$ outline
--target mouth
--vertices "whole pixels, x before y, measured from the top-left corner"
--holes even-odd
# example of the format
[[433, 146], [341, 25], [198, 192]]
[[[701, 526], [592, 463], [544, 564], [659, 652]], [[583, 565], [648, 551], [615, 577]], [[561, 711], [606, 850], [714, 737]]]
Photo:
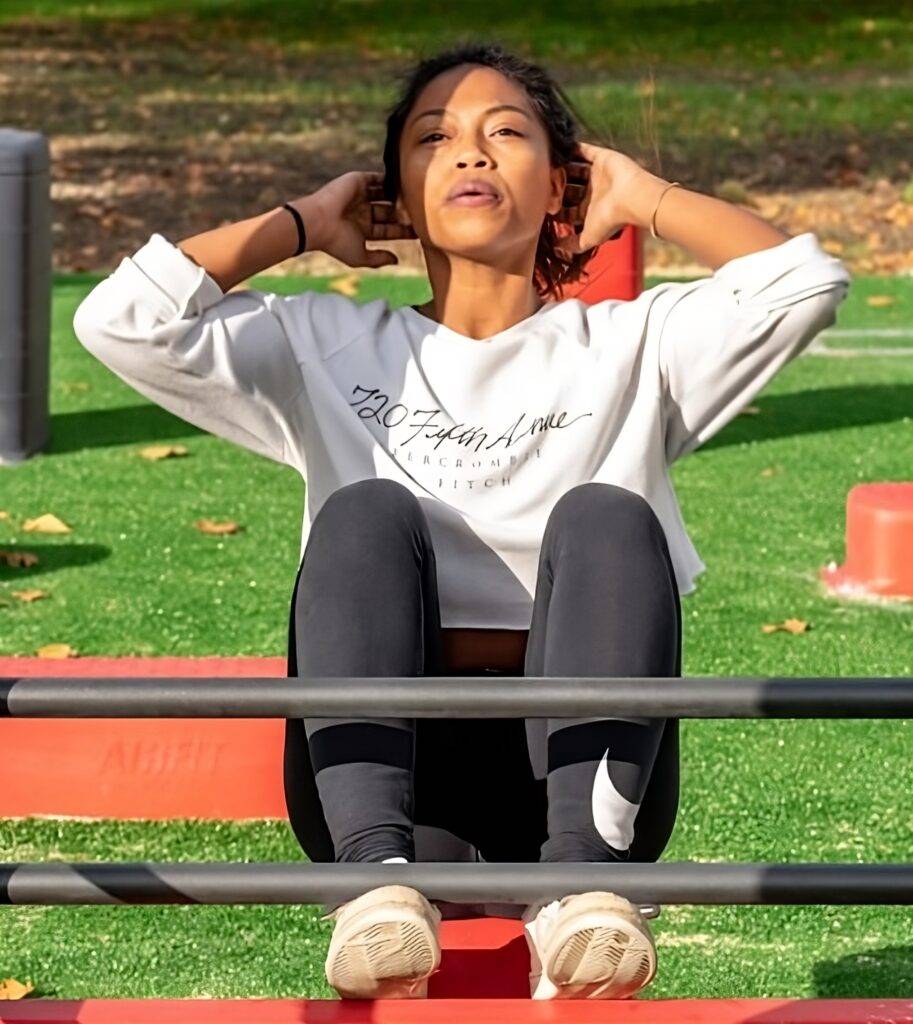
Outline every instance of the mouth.
[[450, 200], [446, 201], [452, 206], [496, 206], [501, 200], [496, 196], [492, 196], [491, 193], [463, 193], [459, 196], [455, 196]]
[[449, 198], [447, 202], [455, 205], [476, 207], [477, 206], [493, 206], [499, 204], [501, 200], [499, 196], [491, 192], [472, 191], [470, 190], [458, 194]]
[[477, 178], [466, 178], [462, 181], [455, 184], [447, 197], [447, 202], [465, 206], [474, 206], [495, 205], [500, 202], [501, 197], [493, 183], [483, 177]]

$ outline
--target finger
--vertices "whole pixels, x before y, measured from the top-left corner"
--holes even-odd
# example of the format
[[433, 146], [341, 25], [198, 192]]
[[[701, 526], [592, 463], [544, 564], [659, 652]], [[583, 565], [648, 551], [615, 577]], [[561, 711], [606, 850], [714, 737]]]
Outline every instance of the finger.
[[586, 196], [586, 184], [570, 183], [566, 185], [562, 203], [566, 207], [575, 207], [579, 206]]
[[366, 248], [364, 264], [372, 268], [377, 268], [398, 263], [398, 258], [392, 251], [386, 250], [370, 250]]
[[[399, 219], [399, 215], [394, 202], [390, 200], [379, 200], [371, 202], [370, 206], [371, 214], [371, 221], [373, 226], [386, 226], [398, 227], [410, 226]], [[397, 236], [385, 236], [381, 235], [380, 237], [399, 237]]]
[[399, 238], [414, 239], [418, 237], [411, 225], [397, 219], [397, 212], [393, 201], [379, 201], [371, 204], [371, 237], [380, 240]]
[[392, 200], [384, 199], [376, 199], [370, 201], [370, 206], [372, 223], [379, 224], [396, 223], [397, 219], [395, 204]]
[[411, 225], [400, 223], [376, 223], [371, 225], [369, 235], [369, 239], [381, 241], [396, 239], [413, 239], [417, 237]]
[[583, 207], [580, 205], [575, 205], [567, 208], [567, 223], [575, 226], [583, 223], [585, 219], [585, 215]]
[[363, 180], [365, 197], [370, 201], [377, 200], [385, 200], [386, 196], [384, 186], [385, 175], [381, 172], [368, 172]]
[[591, 165], [589, 162], [580, 160], [571, 160], [565, 166], [569, 180], [586, 180], [589, 176]]

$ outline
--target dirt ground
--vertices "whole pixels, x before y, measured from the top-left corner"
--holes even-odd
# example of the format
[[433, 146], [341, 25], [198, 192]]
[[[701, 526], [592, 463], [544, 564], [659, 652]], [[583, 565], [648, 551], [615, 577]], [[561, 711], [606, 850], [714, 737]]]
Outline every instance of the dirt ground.
[[[382, 169], [384, 112], [362, 100], [366, 83], [388, 80], [403, 65], [367, 53], [354, 71], [352, 55], [320, 52], [319, 58], [304, 59], [273, 44], [223, 34], [217, 47], [190, 32], [178, 16], [159, 23], [107, 23], [90, 31], [76, 22], [18, 22], [0, 27], [0, 103], [6, 127], [40, 131], [49, 139], [55, 271], [109, 270], [157, 231], [173, 240], [265, 211], [291, 197], [313, 192], [331, 178], [353, 168]], [[811, 230], [857, 274], [913, 274], [913, 204], [911, 166], [901, 145], [885, 177], [870, 173], [871, 166], [886, 167], [883, 151], [877, 161], [852, 137], [836, 138], [821, 152], [796, 141], [768, 139], [757, 153], [744, 152], [726, 164], [724, 176], [713, 163], [713, 139], [699, 153], [682, 155], [675, 145], [663, 159], [662, 176], [746, 205], [791, 235]], [[702, 273], [680, 248], [645, 234], [646, 273]], [[321, 253], [309, 253], [274, 267], [272, 273], [348, 274], [352, 269]], [[386, 243], [400, 256], [399, 266], [383, 273], [424, 273], [423, 253], [417, 240]], [[587, 70], [555, 68], [565, 86]]]

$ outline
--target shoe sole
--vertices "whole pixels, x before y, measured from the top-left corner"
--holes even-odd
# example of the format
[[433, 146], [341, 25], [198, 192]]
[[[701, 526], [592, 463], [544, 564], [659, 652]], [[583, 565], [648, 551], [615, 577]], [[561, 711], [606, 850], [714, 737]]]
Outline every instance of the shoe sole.
[[646, 986], [655, 977], [657, 960], [654, 942], [644, 918], [627, 902], [615, 897], [608, 902], [605, 896], [585, 894], [560, 911], [544, 958], [544, 970], [559, 991], [559, 998], [627, 998]]
[[325, 969], [327, 980], [343, 998], [422, 998], [427, 996], [427, 978], [440, 967], [441, 954], [436, 927], [440, 914], [417, 890], [402, 886], [384, 886], [364, 894], [345, 906], [332, 936]]

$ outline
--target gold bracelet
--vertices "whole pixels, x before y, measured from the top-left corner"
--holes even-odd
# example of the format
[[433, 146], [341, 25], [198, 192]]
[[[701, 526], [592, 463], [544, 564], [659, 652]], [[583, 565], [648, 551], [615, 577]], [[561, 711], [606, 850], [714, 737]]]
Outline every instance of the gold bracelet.
[[651, 219], [651, 225], [650, 229], [652, 237], [655, 239], [660, 239], [656, 232], [655, 221], [657, 211], [661, 200], [668, 190], [677, 185], [681, 186], [681, 182], [675, 181], [667, 185], [661, 194], [658, 200]]

